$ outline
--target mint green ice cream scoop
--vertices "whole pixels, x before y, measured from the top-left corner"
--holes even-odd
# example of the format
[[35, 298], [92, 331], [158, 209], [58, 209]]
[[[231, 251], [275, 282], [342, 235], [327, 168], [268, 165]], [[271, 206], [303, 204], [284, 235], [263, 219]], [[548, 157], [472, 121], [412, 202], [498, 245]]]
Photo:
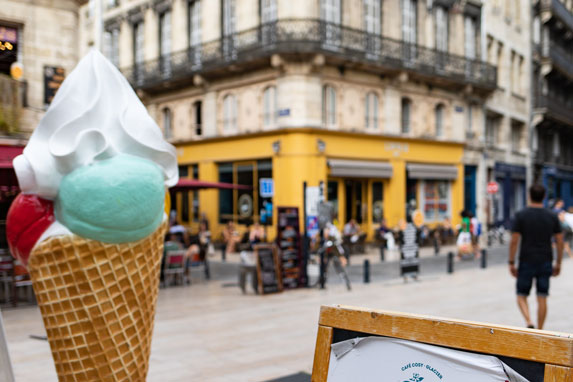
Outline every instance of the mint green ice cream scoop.
[[136, 241], [144, 238], [156, 230], [162, 222], [164, 211], [164, 202], [165, 194], [163, 173], [159, 166], [149, 160], [129, 155], [122, 154], [109, 159], [103, 160], [77, 169], [65, 176], [60, 185], [55, 205], [55, 212], [57, 220], [78, 236], [109, 243], [120, 243]]

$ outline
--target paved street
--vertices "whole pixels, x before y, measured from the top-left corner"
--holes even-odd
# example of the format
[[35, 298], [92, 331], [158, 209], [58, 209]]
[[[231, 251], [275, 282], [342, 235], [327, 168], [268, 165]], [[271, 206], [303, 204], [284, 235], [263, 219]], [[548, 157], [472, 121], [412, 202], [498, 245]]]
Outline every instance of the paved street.
[[[480, 269], [477, 261], [456, 261], [456, 272], [452, 275], [446, 274], [446, 256], [423, 257], [421, 281], [405, 283], [398, 277], [398, 265], [394, 263], [377, 264], [372, 258], [372, 284], [362, 284], [362, 263], [360, 257], [353, 258], [350, 272], [354, 289], [350, 292], [332, 275], [325, 290], [303, 289], [273, 295], [257, 296], [253, 294], [242, 295], [236, 284], [235, 272], [237, 264], [212, 264], [216, 279], [209, 282], [203, 280], [200, 272], [194, 271], [194, 282], [191, 286], [162, 289], [160, 293], [148, 382], [186, 381], [247, 381], [260, 382], [300, 372], [311, 373], [319, 307], [324, 304], [342, 304], [519, 326], [523, 324], [514, 301], [514, 281], [510, 277], [505, 265], [506, 248], [491, 250], [488, 269]], [[47, 342], [29, 338], [31, 334], [44, 335], [40, 314], [36, 306], [19, 309], [2, 311], [17, 381], [36, 382], [56, 382], [56, 377]], [[563, 275], [552, 281], [546, 329], [572, 333], [571, 307], [573, 302], [573, 260], [564, 259]]]

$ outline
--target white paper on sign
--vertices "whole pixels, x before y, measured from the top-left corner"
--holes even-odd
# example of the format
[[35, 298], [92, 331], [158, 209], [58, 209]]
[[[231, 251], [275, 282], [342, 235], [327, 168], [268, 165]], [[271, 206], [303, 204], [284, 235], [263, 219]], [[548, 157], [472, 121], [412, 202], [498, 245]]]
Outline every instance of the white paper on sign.
[[530, 382], [495, 357], [472, 353], [409, 341], [391, 338], [377, 337], [366, 337], [341, 342], [332, 345], [328, 376], [328, 382], [346, 382], [350, 381], [373, 382], [478, 382]]

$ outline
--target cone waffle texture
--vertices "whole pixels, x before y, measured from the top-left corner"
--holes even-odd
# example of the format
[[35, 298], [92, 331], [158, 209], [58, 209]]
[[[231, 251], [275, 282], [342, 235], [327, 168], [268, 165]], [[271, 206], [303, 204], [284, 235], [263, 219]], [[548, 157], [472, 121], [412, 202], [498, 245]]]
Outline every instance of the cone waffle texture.
[[60, 381], [145, 381], [147, 375], [157, 296], [164, 235], [167, 227], [165, 222], [161, 227], [148, 237], [136, 242], [117, 244], [108, 244], [71, 235], [53, 237], [43, 242], [33, 250], [28, 266], [39, 306], [42, 314], [57, 372]]

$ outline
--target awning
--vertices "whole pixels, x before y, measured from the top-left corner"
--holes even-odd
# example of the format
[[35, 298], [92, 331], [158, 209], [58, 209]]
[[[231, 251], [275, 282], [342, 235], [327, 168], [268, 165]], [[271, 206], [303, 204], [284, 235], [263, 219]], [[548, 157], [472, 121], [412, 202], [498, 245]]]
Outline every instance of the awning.
[[423, 179], [446, 180], [453, 180], [457, 179], [458, 175], [458, 170], [456, 166], [442, 165], [409, 164], [407, 165], [408, 177], [412, 179]]
[[391, 178], [393, 174], [393, 169], [391, 164], [387, 162], [361, 161], [354, 160], [328, 159], [328, 165], [331, 170], [329, 175], [339, 177], [366, 178]]
[[172, 191], [187, 191], [203, 189], [237, 189], [250, 190], [253, 188], [250, 186], [227, 183], [215, 182], [211, 182], [199, 180], [191, 179], [180, 179], [178, 183], [174, 186], [169, 189]]
[[7, 168], [12, 169], [13, 167], [12, 162], [15, 157], [22, 154], [24, 147], [20, 146], [14, 146], [0, 145], [0, 168]]

